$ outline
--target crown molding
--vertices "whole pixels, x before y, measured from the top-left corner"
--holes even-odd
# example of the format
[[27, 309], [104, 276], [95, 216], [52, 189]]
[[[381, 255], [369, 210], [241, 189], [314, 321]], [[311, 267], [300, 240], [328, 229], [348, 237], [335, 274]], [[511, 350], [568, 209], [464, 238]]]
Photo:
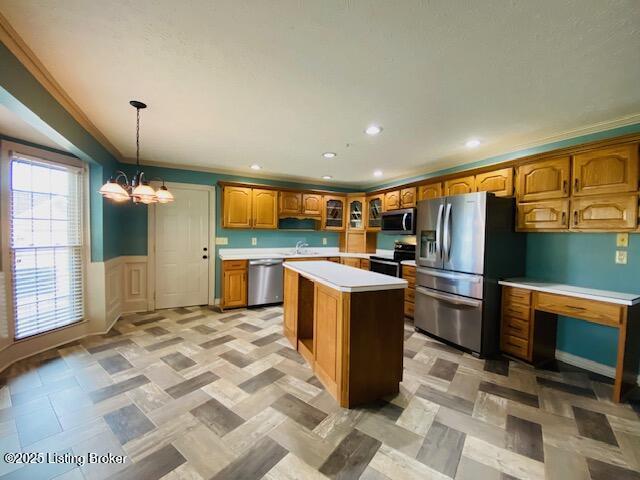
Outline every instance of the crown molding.
[[10, 24], [8, 20], [0, 12], [0, 40], [45, 89], [78, 123], [118, 160], [122, 158], [121, 154], [89, 119], [81, 109], [71, 98], [60, 85]]
[[[225, 175], [230, 175], [248, 178], [264, 179], [285, 182], [300, 183], [342, 188], [355, 191], [362, 191], [358, 184], [345, 182], [324, 180], [320, 178], [297, 176], [285, 174], [277, 174], [261, 173], [258, 171], [251, 171], [221, 167], [206, 167], [190, 164], [176, 164], [164, 162], [141, 160], [141, 167], [149, 166], [154, 167], [167, 168], [177, 170], [184, 170]], [[135, 159], [129, 158], [123, 158], [120, 163], [131, 165], [136, 165]]]
[[[477, 157], [451, 161], [443, 160], [437, 160], [427, 166], [417, 167], [383, 181], [369, 182], [359, 186], [369, 191], [381, 185], [386, 185], [406, 183], [407, 179], [420, 176], [440, 176], [441, 171], [450, 169], [501, 156], [513, 155], [513, 160], [533, 155], [524, 151], [591, 134], [601, 133], [611, 130], [636, 124], [640, 124], [640, 112], [612, 120], [589, 125], [547, 137], [543, 137], [535, 141], [527, 143], [514, 145], [510, 147], [483, 153]], [[505, 162], [505, 159], [498, 159], [494, 162], [490, 162], [483, 166], [497, 165]], [[548, 149], [554, 151], [558, 147]], [[543, 152], [534, 155], [544, 154]]]

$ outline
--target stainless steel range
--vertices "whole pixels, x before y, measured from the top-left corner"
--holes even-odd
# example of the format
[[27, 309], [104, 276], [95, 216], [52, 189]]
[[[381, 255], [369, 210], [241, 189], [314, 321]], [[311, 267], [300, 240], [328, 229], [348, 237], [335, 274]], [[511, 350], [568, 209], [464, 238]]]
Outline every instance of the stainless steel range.
[[396, 241], [394, 245], [394, 252], [392, 257], [374, 256], [370, 256], [370, 271], [385, 274], [396, 277], [401, 277], [401, 262], [405, 260], [411, 260], [415, 259], [416, 252], [416, 248], [415, 244], [404, 242]]
[[500, 290], [497, 281], [503, 278], [525, 275], [525, 235], [515, 232], [514, 223], [515, 216], [513, 199], [496, 197], [485, 192], [479, 192], [418, 202], [417, 208], [417, 226], [415, 324], [417, 329], [483, 356], [497, 354], [499, 342]]

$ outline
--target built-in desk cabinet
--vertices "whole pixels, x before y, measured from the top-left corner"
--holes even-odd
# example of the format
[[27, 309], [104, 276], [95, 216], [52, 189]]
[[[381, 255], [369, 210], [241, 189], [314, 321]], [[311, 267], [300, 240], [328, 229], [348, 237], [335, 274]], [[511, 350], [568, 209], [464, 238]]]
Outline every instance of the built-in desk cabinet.
[[638, 144], [624, 144], [617, 146], [598, 149], [576, 154], [573, 157], [572, 171], [573, 177], [572, 193], [574, 197], [578, 196], [608, 194], [617, 194], [627, 192], [634, 192], [638, 190]]
[[571, 218], [571, 230], [577, 230], [583, 229], [588, 230], [632, 230], [637, 227], [638, 215], [638, 195], [634, 193], [623, 195], [615, 195], [593, 196], [573, 198], [571, 202], [572, 213]]
[[562, 156], [541, 160], [539, 160], [519, 166], [517, 170], [516, 183], [516, 194], [518, 201], [523, 202], [538, 201], [552, 199], [565, 198], [569, 196], [570, 162], [570, 156]]

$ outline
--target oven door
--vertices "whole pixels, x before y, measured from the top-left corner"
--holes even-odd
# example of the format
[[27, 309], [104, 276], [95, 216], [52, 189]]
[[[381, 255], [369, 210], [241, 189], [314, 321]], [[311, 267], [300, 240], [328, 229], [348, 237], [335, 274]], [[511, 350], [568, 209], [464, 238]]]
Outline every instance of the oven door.
[[400, 264], [399, 262], [383, 260], [378, 259], [370, 258], [370, 271], [371, 271], [395, 277], [400, 277]]
[[482, 313], [483, 301], [441, 292], [416, 285], [414, 325], [428, 333], [478, 353], [481, 353], [482, 335]]

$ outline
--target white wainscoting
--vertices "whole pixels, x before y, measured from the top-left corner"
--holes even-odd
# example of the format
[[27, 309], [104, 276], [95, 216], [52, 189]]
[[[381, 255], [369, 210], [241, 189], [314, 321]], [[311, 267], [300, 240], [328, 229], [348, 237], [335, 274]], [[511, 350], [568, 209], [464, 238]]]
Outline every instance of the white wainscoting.
[[148, 303], [147, 272], [148, 264], [146, 256], [120, 256], [105, 262], [105, 299], [107, 324], [113, 324], [122, 314], [147, 311]]

